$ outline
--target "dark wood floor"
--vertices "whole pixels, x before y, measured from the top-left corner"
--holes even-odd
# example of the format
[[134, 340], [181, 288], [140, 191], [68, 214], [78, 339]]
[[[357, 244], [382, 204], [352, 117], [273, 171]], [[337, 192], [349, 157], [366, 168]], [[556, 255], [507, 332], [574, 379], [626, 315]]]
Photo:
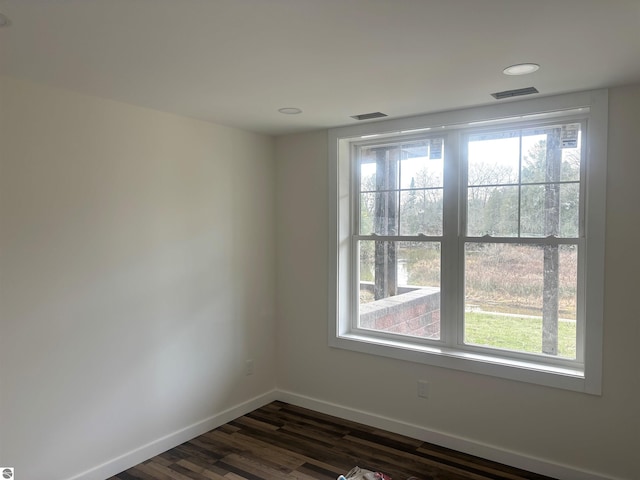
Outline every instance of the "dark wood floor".
[[347, 473], [354, 466], [382, 472], [397, 480], [405, 480], [413, 475], [421, 480], [550, 480], [549, 478], [471, 456], [399, 435], [280, 402], [267, 405], [115, 476], [108, 480], [190, 480], [335, 480], [338, 475]]

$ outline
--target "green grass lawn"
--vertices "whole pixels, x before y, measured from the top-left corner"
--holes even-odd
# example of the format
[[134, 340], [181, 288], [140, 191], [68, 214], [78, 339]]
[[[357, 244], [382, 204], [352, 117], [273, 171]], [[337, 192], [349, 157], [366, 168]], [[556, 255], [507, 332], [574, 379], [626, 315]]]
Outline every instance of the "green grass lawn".
[[[465, 317], [465, 343], [501, 348], [525, 352], [542, 353], [542, 320], [535, 318], [499, 315], [488, 313], [466, 312]], [[576, 322], [559, 321], [558, 356], [575, 359], [576, 349]]]

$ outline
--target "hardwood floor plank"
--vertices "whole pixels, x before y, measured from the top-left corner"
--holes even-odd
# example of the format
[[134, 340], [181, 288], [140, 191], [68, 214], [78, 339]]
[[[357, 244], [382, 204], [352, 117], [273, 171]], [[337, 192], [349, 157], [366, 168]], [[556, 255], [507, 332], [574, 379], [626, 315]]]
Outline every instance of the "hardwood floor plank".
[[242, 425], [250, 426], [254, 428], [261, 429], [268, 431], [273, 431], [277, 430], [283, 426], [283, 425], [275, 423], [262, 421], [253, 417], [249, 415], [246, 415], [235, 420], [234, 426], [235, 425], [243, 426]]
[[115, 478], [118, 480], [153, 480], [153, 477], [140, 471], [134, 468], [129, 471], [122, 472]]
[[155, 467], [160, 464], [155, 464], [152, 460], [150, 462], [146, 462], [135, 467], [139, 471], [146, 474], [150, 477], [157, 480], [175, 480], [164, 472]]
[[276, 401], [165, 452], [107, 480], [334, 480], [355, 466], [385, 473], [395, 480], [405, 480], [411, 476], [421, 480], [554, 480], [547, 477], [458, 452], [369, 426]]
[[407, 477], [413, 475], [427, 473], [433, 476], [440, 472], [448, 474], [448, 478], [459, 480], [466, 479], [481, 480], [476, 477], [463, 470], [448, 465], [444, 465], [426, 460], [414, 455], [400, 456], [399, 451], [384, 451], [384, 445], [375, 448], [370, 445], [364, 445], [358, 442], [351, 441], [346, 437], [340, 445], [340, 448], [349, 452], [361, 459], [361, 466], [368, 469], [375, 470], [379, 470], [392, 475]]
[[267, 462], [271, 462], [285, 467], [291, 470], [295, 470], [308, 461], [306, 457], [282, 448], [259, 441], [241, 433], [235, 435], [237, 442], [242, 442], [250, 448], [254, 456]]
[[[335, 480], [337, 477], [336, 473], [334, 469], [328, 469], [313, 463], [306, 463], [297, 470], [302, 472], [306, 472], [310, 475], [315, 479], [326, 480]], [[347, 473], [343, 471], [342, 473]]]
[[223, 469], [231, 473], [233, 473], [247, 480], [268, 480], [263, 477], [244, 470], [235, 466], [230, 464], [223, 461], [221, 461], [217, 464]]
[[255, 458], [263, 461], [268, 464], [272, 464], [275, 466], [280, 466], [290, 470], [294, 470], [306, 461], [304, 457], [296, 454], [284, 449], [277, 447], [238, 432], [231, 437], [226, 441], [239, 446], [244, 446], [243, 452]]
[[195, 480], [209, 480], [203, 473], [204, 471], [199, 472], [195, 472], [191, 469], [187, 468], [179, 462], [168, 467], [171, 471], [175, 472], [180, 475], [180, 480], [188, 479]]
[[247, 478], [236, 474], [232, 472], [230, 472], [224, 476], [224, 479], [227, 480], [248, 480]]
[[389, 469], [407, 469], [418, 472], [423, 472], [430, 469], [435, 470], [443, 470], [452, 475], [454, 474], [461, 475], [465, 478], [483, 479], [487, 477], [477, 477], [473, 475], [474, 470], [466, 470], [457, 466], [454, 462], [447, 463], [434, 460], [418, 455], [413, 452], [404, 451], [390, 447], [385, 444], [379, 444], [356, 437], [346, 436], [345, 440], [351, 441], [356, 445], [361, 444], [363, 452], [367, 452], [374, 460], [389, 466]]
[[290, 474], [292, 470], [280, 468], [274, 468], [253, 458], [237, 455], [230, 455], [225, 458], [225, 462], [245, 471], [256, 475], [267, 480], [291, 480]]

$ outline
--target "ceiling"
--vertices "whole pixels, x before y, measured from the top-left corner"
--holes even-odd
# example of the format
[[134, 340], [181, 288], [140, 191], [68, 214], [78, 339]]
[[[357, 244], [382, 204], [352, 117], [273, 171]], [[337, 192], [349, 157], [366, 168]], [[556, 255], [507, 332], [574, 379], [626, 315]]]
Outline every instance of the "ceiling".
[[[352, 115], [379, 111], [398, 117], [498, 102], [489, 93], [535, 85], [542, 95], [640, 82], [640, 0], [153, 0], [0, 0], [0, 12], [10, 19], [11, 25], [0, 29], [0, 73], [71, 90], [262, 133], [277, 134], [353, 124]], [[521, 62], [537, 62], [542, 68], [533, 74], [517, 77], [502, 74], [504, 67]], [[282, 107], [299, 107], [304, 113], [284, 116], [276, 111]]]

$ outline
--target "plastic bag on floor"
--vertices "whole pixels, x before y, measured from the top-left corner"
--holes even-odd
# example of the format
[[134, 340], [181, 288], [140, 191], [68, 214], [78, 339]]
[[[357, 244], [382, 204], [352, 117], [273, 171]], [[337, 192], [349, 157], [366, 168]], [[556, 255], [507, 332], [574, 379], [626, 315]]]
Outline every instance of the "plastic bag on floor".
[[337, 480], [392, 480], [391, 477], [379, 472], [375, 472], [367, 470], [361, 468], [356, 466], [350, 471], [345, 475], [340, 475]]

